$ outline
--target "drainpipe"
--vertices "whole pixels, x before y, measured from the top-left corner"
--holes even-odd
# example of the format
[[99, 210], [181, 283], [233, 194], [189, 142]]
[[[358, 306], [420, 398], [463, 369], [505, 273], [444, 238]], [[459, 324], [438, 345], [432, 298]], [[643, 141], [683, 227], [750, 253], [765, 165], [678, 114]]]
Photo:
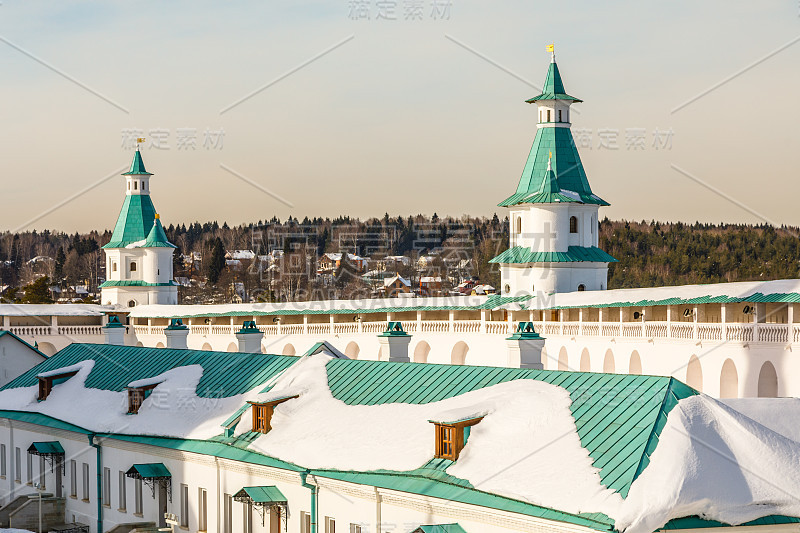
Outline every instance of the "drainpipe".
[[90, 446], [96, 449], [96, 463], [97, 479], [96, 483], [97, 513], [97, 533], [103, 533], [103, 513], [102, 490], [102, 477], [103, 473], [102, 468], [102, 448], [100, 444], [97, 444], [93, 441], [97, 434], [91, 433], [88, 436]]
[[311, 509], [310, 513], [311, 517], [310, 524], [310, 533], [317, 533], [317, 502], [319, 490], [318, 485], [309, 484], [307, 481], [310, 470], [306, 470], [300, 474], [301, 478], [301, 484], [302, 486], [311, 490]]

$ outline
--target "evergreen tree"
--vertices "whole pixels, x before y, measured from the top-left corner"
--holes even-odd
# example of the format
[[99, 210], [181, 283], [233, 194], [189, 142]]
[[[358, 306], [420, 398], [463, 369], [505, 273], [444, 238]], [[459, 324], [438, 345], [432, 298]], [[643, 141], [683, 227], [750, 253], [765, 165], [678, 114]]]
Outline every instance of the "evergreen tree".
[[64, 265], [66, 261], [66, 255], [64, 252], [63, 247], [59, 247], [58, 251], [56, 255], [54, 269], [54, 278], [57, 283], [61, 283], [64, 277]]
[[225, 258], [225, 250], [222, 241], [218, 236], [212, 240], [210, 248], [211, 248], [210, 258], [206, 266], [207, 272], [206, 272], [208, 280], [211, 284], [216, 285], [226, 265]]
[[31, 284], [25, 286], [23, 289], [25, 293], [21, 301], [22, 303], [29, 304], [38, 304], [53, 303], [49, 290], [50, 280], [48, 276], [44, 276], [39, 278]]

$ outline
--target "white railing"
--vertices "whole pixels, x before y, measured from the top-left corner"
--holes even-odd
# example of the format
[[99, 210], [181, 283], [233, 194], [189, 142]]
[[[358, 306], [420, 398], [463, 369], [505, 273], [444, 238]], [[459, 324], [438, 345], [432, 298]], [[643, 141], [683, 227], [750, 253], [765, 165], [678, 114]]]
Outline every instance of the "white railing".
[[[303, 333], [303, 324], [288, 324], [286, 325], [281, 325], [280, 330], [280, 335], [294, 335]], [[278, 333], [277, 326], [274, 334]]]
[[454, 332], [459, 333], [479, 333], [481, 328], [481, 320], [461, 320], [453, 322], [453, 328]]
[[[257, 329], [266, 335], [278, 335], [278, 324], [267, 324], [265, 325], [257, 325]], [[284, 325], [283, 328], [287, 328]]]
[[10, 329], [11, 333], [21, 336], [51, 335], [51, 326], [12, 326]]
[[449, 321], [445, 320], [438, 320], [436, 321], [426, 321], [422, 322], [422, 332], [440, 333], [449, 332], [450, 326]]
[[358, 322], [351, 322], [349, 323], [338, 323], [334, 324], [334, 334], [353, 334], [358, 333]]
[[753, 340], [753, 326], [750, 324], [727, 324], [726, 328], [727, 330], [727, 339], [731, 341], [750, 342]]
[[372, 333], [376, 334], [385, 331], [387, 324], [386, 320], [379, 322], [362, 322], [362, 333]]
[[587, 336], [599, 336], [600, 332], [600, 324], [596, 323], [584, 323], [581, 330], [581, 334]]
[[415, 321], [403, 321], [402, 323], [404, 330], [408, 333], [413, 333], [417, 332], [417, 322]]
[[561, 335], [561, 323], [547, 322], [542, 329], [545, 336], [550, 335]]
[[701, 340], [723, 340], [723, 332], [721, 324], [700, 324], [697, 329], [698, 333], [698, 338]]
[[796, 343], [800, 342], [800, 326], [793, 326], [793, 342]]
[[211, 325], [211, 335], [231, 335], [235, 333], [234, 327], [230, 325]]
[[330, 334], [331, 328], [330, 323], [325, 324], [321, 324], [317, 323], [318, 324], [307, 324], [307, 330], [308, 334], [313, 335], [325, 335]]
[[635, 323], [621, 323], [621, 337], [641, 337], [643, 333], [642, 323], [639, 322]]
[[190, 325], [190, 333], [194, 335], [199, 335], [206, 336], [210, 334], [210, 326], [206, 325]]
[[[134, 331], [136, 335], [149, 335], [150, 333], [150, 326], [144, 325], [135, 325], [134, 327]], [[59, 329], [61, 329], [60, 326]]]
[[670, 336], [675, 339], [692, 339], [694, 336], [694, 325], [691, 323], [672, 323], [670, 326]]
[[645, 336], [649, 338], [666, 338], [668, 335], [668, 324], [665, 322], [652, 322], [645, 322]]
[[59, 335], [102, 335], [102, 326], [93, 326], [89, 325], [85, 326], [77, 325], [71, 326], [58, 326], [57, 331]]
[[616, 337], [621, 335], [621, 325], [618, 323], [613, 323], [609, 324], [607, 323], [602, 324], [601, 333], [604, 336], [612, 337]]
[[489, 334], [502, 334], [500, 335], [510, 334], [508, 322], [494, 321], [486, 322], [486, 333]]
[[788, 326], [784, 324], [758, 324], [758, 336], [760, 342], [786, 343], [788, 339]]

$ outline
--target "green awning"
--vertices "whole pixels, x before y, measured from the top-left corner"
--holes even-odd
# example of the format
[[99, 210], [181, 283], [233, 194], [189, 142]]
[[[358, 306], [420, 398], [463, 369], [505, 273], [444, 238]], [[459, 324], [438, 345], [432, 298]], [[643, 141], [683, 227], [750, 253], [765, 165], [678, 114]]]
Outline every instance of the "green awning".
[[467, 533], [457, 522], [452, 524], [428, 525], [421, 525], [411, 533]]
[[236, 501], [245, 501], [250, 503], [263, 505], [278, 504], [288, 504], [288, 500], [276, 486], [257, 486], [255, 487], [244, 487], [233, 496]]
[[161, 478], [167, 478], [171, 477], [171, 474], [167, 468], [163, 463], [150, 463], [146, 464], [135, 464], [126, 472], [126, 476], [134, 478], [148, 479]]
[[65, 453], [64, 449], [58, 441], [48, 441], [46, 442], [35, 442], [27, 449], [28, 453], [36, 455], [64, 455]]

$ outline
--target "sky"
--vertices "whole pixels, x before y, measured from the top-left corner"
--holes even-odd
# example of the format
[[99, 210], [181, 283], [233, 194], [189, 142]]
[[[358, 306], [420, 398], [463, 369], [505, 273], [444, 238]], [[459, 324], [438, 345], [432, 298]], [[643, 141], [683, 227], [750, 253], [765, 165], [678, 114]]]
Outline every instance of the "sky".
[[215, 220], [233, 225], [273, 218], [349, 215], [364, 218], [385, 214], [505, 215], [496, 204], [515, 190], [536, 131], [536, 109], [523, 101], [539, 93], [550, 58], [544, 47], [552, 42], [567, 92], [585, 101], [573, 107], [572, 126], [593, 191], [613, 204], [600, 212], [611, 219], [782, 224], [800, 226], [800, 211], [796, 207], [800, 161], [800, 5], [797, 0], [631, 2], [570, 2], [442, 0], [273, 0], [266, 2], [34, 2], [0, 1], [0, 172], [3, 188], [0, 230], [54, 229], [70, 232], [112, 228], [124, 197], [124, 172], [132, 159], [132, 140], [143, 135], [142, 155], [150, 173], [153, 200], [165, 224]]

